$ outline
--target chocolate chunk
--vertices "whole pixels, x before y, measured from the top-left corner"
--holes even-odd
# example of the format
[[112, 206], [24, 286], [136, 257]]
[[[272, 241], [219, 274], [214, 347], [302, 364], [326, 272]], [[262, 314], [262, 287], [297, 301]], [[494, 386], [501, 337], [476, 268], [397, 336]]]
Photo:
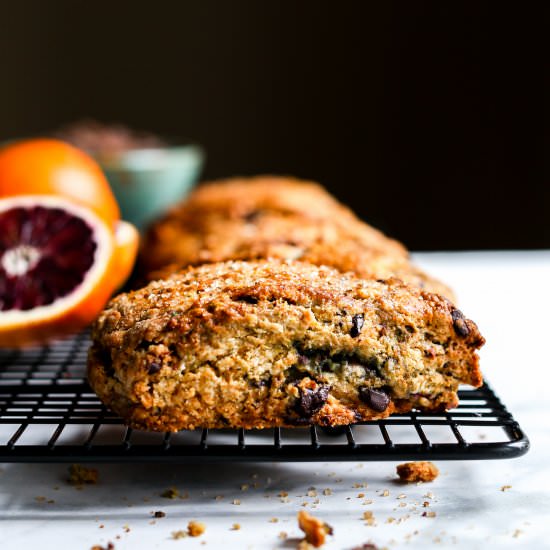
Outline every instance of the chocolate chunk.
[[390, 398], [386, 392], [380, 389], [373, 389], [366, 387], [359, 387], [359, 396], [362, 401], [375, 411], [382, 412], [386, 410], [390, 402]]
[[299, 388], [300, 394], [295, 406], [297, 412], [303, 417], [310, 418], [319, 410], [323, 407], [327, 400], [330, 386], [326, 385], [321, 385], [314, 389], [305, 389]]
[[456, 333], [460, 336], [465, 337], [469, 335], [470, 331], [466, 320], [464, 316], [461, 311], [455, 308], [451, 312], [453, 322], [453, 326]]
[[352, 316], [352, 326], [350, 330], [350, 336], [354, 338], [358, 337], [361, 331], [364, 324], [364, 315], [362, 314], [357, 314]]
[[162, 366], [162, 364], [161, 363], [157, 361], [153, 361], [153, 362], [149, 364], [148, 369], [148, 374], [154, 374], [160, 371]]
[[162, 518], [166, 516], [166, 513], [162, 511], [155, 511], [153, 515], [156, 518]]

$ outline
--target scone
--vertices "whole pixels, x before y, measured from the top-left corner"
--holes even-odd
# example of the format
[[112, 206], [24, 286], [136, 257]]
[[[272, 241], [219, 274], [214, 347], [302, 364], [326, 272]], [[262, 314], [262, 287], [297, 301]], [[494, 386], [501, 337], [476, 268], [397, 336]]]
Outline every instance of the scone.
[[411, 284], [453, 299], [452, 291], [442, 283], [429, 276], [411, 263], [406, 249], [401, 244], [361, 221], [346, 207], [341, 204], [317, 184], [288, 178], [262, 176], [254, 178], [230, 180], [201, 186], [184, 202], [176, 207], [148, 231], [141, 250], [141, 263], [148, 274], [148, 279], [161, 278], [185, 266], [229, 260], [277, 259], [295, 260], [333, 267], [341, 271], [352, 271], [364, 278], [386, 278], [395, 276]]
[[135, 428], [172, 432], [180, 429], [237, 427], [258, 428], [314, 424], [332, 426], [385, 417], [396, 411], [448, 409], [457, 405], [457, 386], [462, 383], [478, 386], [482, 383], [476, 350], [485, 342], [474, 323], [467, 319], [446, 299], [405, 284], [396, 279], [384, 281], [364, 280], [332, 269], [303, 263], [273, 261], [208, 263], [114, 298], [94, 325], [88, 364], [88, 381], [104, 403]]

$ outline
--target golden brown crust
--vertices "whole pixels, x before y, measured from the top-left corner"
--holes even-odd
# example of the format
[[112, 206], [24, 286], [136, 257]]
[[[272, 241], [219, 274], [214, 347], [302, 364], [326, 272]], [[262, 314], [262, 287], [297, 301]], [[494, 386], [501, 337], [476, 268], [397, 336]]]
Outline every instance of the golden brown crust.
[[415, 482], [429, 482], [435, 480], [439, 474], [439, 470], [432, 462], [426, 461], [414, 462], [404, 463], [397, 466], [396, 470], [400, 480], [408, 483]]
[[259, 261], [206, 264], [113, 299], [94, 326], [88, 373], [90, 384], [105, 403], [135, 427], [154, 430], [234, 427], [257, 428], [307, 424], [338, 425], [387, 416], [395, 411], [444, 409], [455, 406], [458, 383], [482, 384], [476, 351], [484, 341], [473, 321], [468, 320], [444, 298], [410, 287], [395, 279], [386, 281], [364, 280], [326, 268], [298, 262]]
[[401, 244], [361, 221], [347, 208], [338, 202], [318, 184], [283, 177], [261, 176], [254, 178], [229, 180], [200, 186], [186, 201], [175, 208], [149, 229], [142, 246], [141, 261], [149, 275], [148, 279], [161, 278], [185, 266], [231, 260], [269, 259], [295, 260], [333, 267], [343, 272], [352, 271], [364, 278], [385, 278], [395, 276], [413, 285], [453, 298], [449, 288], [426, 274], [410, 262], [407, 251]]

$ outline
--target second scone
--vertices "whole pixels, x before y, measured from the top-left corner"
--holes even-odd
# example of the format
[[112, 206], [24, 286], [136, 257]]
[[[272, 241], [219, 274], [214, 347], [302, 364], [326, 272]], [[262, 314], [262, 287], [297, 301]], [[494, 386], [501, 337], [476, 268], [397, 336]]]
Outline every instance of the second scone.
[[352, 271], [361, 277], [385, 279], [394, 276], [410, 284], [442, 295], [452, 300], [455, 296], [446, 285], [425, 273], [412, 263], [404, 246], [357, 218], [350, 209], [340, 203], [318, 184], [286, 177], [258, 176], [250, 178], [237, 178], [203, 185], [151, 227], [145, 237], [141, 252], [141, 264], [149, 274], [148, 279], [161, 278], [183, 267], [221, 261], [265, 259], [295, 260], [333, 267], [343, 272]]
[[170, 431], [182, 429], [235, 427], [260, 428], [308, 424], [337, 425], [381, 417], [413, 408], [437, 410], [456, 406], [459, 382], [478, 386], [482, 382], [476, 350], [484, 341], [475, 324], [466, 318], [445, 299], [393, 280], [384, 281], [366, 280], [325, 267], [297, 262], [260, 261], [211, 264], [189, 269], [166, 280], [155, 281], [143, 289], [115, 297], [93, 327], [93, 345], [89, 353], [88, 374], [90, 384], [102, 400], [132, 426], [144, 429]]

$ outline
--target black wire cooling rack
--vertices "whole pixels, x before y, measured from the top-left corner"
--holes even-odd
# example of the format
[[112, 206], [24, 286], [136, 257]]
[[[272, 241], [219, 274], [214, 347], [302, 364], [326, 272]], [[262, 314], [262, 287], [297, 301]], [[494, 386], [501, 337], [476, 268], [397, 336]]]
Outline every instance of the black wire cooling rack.
[[342, 428], [328, 430], [317, 427], [261, 430], [201, 430], [162, 434], [138, 431], [125, 427], [121, 420], [104, 407], [86, 383], [84, 377], [89, 338], [86, 332], [50, 346], [22, 351], [0, 349], [0, 462], [148, 462], [299, 461], [342, 461], [496, 459], [516, 457], [528, 452], [529, 442], [519, 425], [487, 384], [476, 390], [461, 390], [459, 407], [445, 413], [430, 414], [418, 412], [394, 415], [387, 419], [362, 423]]

